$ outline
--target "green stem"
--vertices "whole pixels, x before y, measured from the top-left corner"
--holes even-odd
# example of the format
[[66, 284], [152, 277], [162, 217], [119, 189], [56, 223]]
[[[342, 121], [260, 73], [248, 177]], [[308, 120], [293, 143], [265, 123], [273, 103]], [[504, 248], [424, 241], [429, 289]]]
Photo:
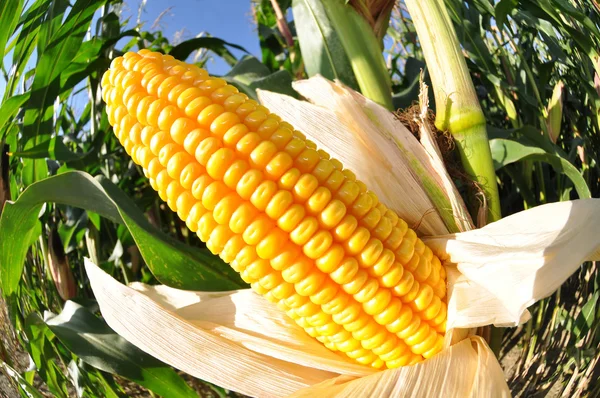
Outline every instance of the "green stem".
[[[421, 43], [432, 82], [436, 100], [436, 126], [441, 130], [448, 130], [455, 138], [464, 168], [471, 178], [485, 194], [487, 207], [487, 222], [501, 219], [501, 210], [495, 171], [491, 155], [484, 116], [453, 26], [446, 9], [443, 0], [406, 0], [405, 3], [412, 19]], [[477, 209], [472, 209], [473, 214], [478, 214]]]
[[393, 110], [391, 91], [391, 82], [379, 42], [371, 27], [364, 18], [359, 15], [353, 8], [341, 0], [322, 0], [322, 4], [326, 11], [334, 30], [336, 31], [348, 57], [362, 94], [390, 110]]

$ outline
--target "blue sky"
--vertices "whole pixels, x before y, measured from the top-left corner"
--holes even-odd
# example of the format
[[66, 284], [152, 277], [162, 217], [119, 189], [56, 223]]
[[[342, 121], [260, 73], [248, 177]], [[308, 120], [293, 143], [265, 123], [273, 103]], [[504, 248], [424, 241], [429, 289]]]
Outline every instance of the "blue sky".
[[[240, 45], [254, 55], [260, 55], [259, 42], [256, 27], [252, 20], [250, 0], [173, 0], [169, 1], [159, 0], [147, 0], [145, 8], [141, 15], [141, 20], [146, 22], [143, 29], [149, 29], [160, 14], [168, 9], [155, 30], [162, 30], [164, 35], [172, 42], [178, 31], [183, 31], [183, 39], [190, 39], [202, 32], [206, 32], [213, 36], [218, 37], [231, 43]], [[130, 25], [134, 25], [137, 18], [139, 5], [142, 0], [126, 0], [123, 15], [124, 17], [131, 16]], [[206, 65], [209, 72], [216, 74], [224, 74], [229, 70], [229, 66], [223, 61], [215, 57], [213, 62]]]

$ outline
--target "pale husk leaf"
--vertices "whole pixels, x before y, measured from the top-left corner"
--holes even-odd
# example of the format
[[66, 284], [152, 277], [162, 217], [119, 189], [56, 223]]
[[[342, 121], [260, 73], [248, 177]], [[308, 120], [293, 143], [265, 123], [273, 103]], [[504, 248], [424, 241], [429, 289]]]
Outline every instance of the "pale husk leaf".
[[[457, 296], [457, 281], [453, 285], [454, 290], [450, 298], [449, 309], [456, 310], [453, 318], [447, 316], [454, 327], [476, 327], [493, 323], [501, 325], [515, 325], [527, 319], [526, 307], [551, 294], [585, 261], [595, 261], [600, 259], [600, 236], [597, 232], [600, 224], [600, 199], [586, 199], [548, 204], [515, 214], [476, 230], [440, 237], [424, 238], [425, 242], [443, 259], [455, 264], [466, 280], [462, 280]], [[475, 300], [484, 291], [488, 292], [499, 301], [491, 300], [489, 296]]]
[[[510, 326], [514, 325], [514, 321], [505, 307], [502, 301], [487, 290], [468, 278], [457, 270], [456, 265], [447, 267], [448, 294], [447, 338], [447, 342], [450, 343], [449, 336], [452, 344], [457, 341], [453, 335], [448, 336], [452, 332], [459, 330], [453, 328], [475, 328], [486, 325], [493, 324], [497, 326]], [[520, 324], [525, 322], [531, 318], [529, 311], [525, 310], [518, 323]]]
[[[307, 80], [293, 83], [296, 90], [315, 104], [314, 105], [282, 95], [263, 91], [259, 91], [259, 98], [264, 105], [290, 123], [334, 157], [338, 159], [374, 192], [378, 195], [380, 200], [393, 210], [421, 235], [438, 235], [448, 233], [448, 229], [425, 189], [418, 173], [422, 172], [422, 178], [427, 178], [428, 182], [438, 181], [431, 173], [423, 171], [422, 160], [414, 156], [414, 152], [427, 159], [424, 149], [421, 145], [389, 111], [339, 83], [332, 83], [319, 75]], [[389, 130], [402, 128], [409, 137], [411, 147], [403, 146], [397, 143]], [[430, 187], [442, 186], [435, 182]]]
[[189, 374], [231, 390], [252, 396], [269, 397], [287, 396], [297, 390], [329, 379], [341, 373], [359, 376], [374, 373], [372, 369], [351, 363], [346, 359], [331, 352], [310, 337], [296, 325], [286, 319], [286, 315], [259, 296], [249, 291], [239, 291], [216, 293], [183, 292], [163, 287], [155, 288], [138, 284], [133, 288], [121, 284], [92, 263], [86, 259], [86, 269], [103, 317], [112, 329], [142, 350], [168, 364]]
[[500, 366], [494, 355], [483, 339], [477, 336], [473, 336], [443, 351], [439, 354], [419, 364], [379, 372], [372, 375], [357, 379], [347, 376], [340, 376], [311, 387], [302, 389], [291, 396], [295, 398], [333, 397], [358, 398], [368, 397], [373, 398], [404, 397], [459, 397], [463, 398], [498, 397], [510, 397], [510, 393]]
[[245, 289], [232, 292], [199, 292], [179, 290], [162, 285], [152, 286], [141, 283], [133, 283], [129, 287], [147, 296], [161, 306], [201, 329], [210, 330], [229, 340], [234, 341], [255, 352], [301, 365], [333, 372], [361, 376], [373, 373], [374, 369], [356, 364], [343, 357], [333, 353], [312, 338], [281, 310], [250, 289]]

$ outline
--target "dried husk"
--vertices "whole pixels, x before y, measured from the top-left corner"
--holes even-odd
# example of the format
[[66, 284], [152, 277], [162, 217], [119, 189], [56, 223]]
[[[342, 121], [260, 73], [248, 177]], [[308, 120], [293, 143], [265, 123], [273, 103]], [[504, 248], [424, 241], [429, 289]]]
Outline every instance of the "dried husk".
[[[454, 264], [468, 285], [460, 287], [460, 298], [455, 292], [450, 296], [449, 309], [455, 311], [453, 317], [449, 316], [448, 321], [455, 327], [475, 327], [493, 324], [504, 326], [518, 324], [527, 318], [526, 308], [535, 302], [553, 293], [583, 262], [600, 260], [600, 237], [597, 232], [600, 224], [600, 199], [586, 199], [548, 204], [520, 212], [476, 230], [442, 237], [423, 238], [425, 242], [442, 258]], [[486, 290], [490, 295], [478, 300], [478, 294]], [[501, 301], [490, 305], [491, 298]]]
[[308, 335], [276, 307], [250, 290], [227, 292], [193, 292], [174, 289], [164, 286], [152, 286], [136, 283], [128, 287], [121, 284], [87, 259], [85, 266], [104, 318], [111, 328], [136, 346], [166, 363], [197, 377], [234, 391], [256, 397], [304, 396], [333, 397], [378, 397], [403, 396], [409, 393], [414, 396], [454, 396], [459, 397], [510, 396], [500, 367], [486, 343], [478, 336], [464, 340], [430, 359], [417, 365], [377, 372], [368, 367], [352, 363], [343, 356], [334, 354]]

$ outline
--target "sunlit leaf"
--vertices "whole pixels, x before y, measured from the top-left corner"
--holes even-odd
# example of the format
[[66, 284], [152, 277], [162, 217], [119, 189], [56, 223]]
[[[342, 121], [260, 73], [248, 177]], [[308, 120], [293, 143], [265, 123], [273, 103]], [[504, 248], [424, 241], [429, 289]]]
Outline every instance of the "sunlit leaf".
[[[17, 24], [23, 5], [23, 0], [11, 0], [9, 1], [4, 1], [0, 3], [0, 60], [4, 60], [4, 55], [7, 42], [9, 38], [13, 33], [16, 24]], [[2, 123], [0, 123], [0, 128], [1, 130]]]
[[46, 324], [68, 349], [88, 364], [104, 371], [124, 377], [137, 383], [162, 396], [197, 397], [196, 393], [192, 390], [174, 370], [153, 357], [145, 353], [112, 331], [105, 322], [99, 319], [83, 307], [71, 301], [67, 301], [62, 312], [58, 315], [49, 314], [46, 318]]
[[[125, 224], [134, 238], [144, 259], [158, 280], [168, 285], [189, 289], [218, 290], [236, 289], [244, 285], [232, 269], [205, 249], [196, 249], [179, 242], [160, 231], [147, 220], [144, 215], [127, 196], [112, 183], [102, 178], [96, 180], [87, 174], [80, 172], [67, 172], [38, 182], [24, 191], [15, 203], [7, 202], [0, 218], [0, 263], [3, 271], [0, 275], [1, 286], [5, 295], [11, 295], [17, 288], [23, 269], [25, 256], [29, 247], [29, 236], [33, 233], [41, 206], [46, 202], [60, 203], [93, 211], [115, 222]], [[164, 258], [170, 258], [169, 265], [165, 263]]]
[[317, 0], [294, 0], [292, 8], [300, 46], [307, 73], [309, 77], [319, 74], [331, 80], [337, 79], [358, 91], [358, 85], [351, 64], [335, 29], [333, 28], [322, 2]]
[[237, 60], [227, 47], [230, 47], [248, 53], [248, 51], [242, 47], [214, 37], [199, 37], [182, 42], [175, 47], [168, 53], [177, 59], [184, 61], [190, 56], [190, 54], [199, 49], [206, 49], [210, 50], [224, 59], [229, 64], [233, 66]]
[[565, 159], [556, 155], [548, 153], [539, 147], [527, 145], [516, 141], [504, 139], [495, 139], [490, 141], [494, 163], [497, 170], [509, 164], [524, 160], [538, 160], [550, 164], [557, 173], [566, 175], [571, 180], [575, 187], [580, 198], [591, 198], [590, 190], [578, 169]]

